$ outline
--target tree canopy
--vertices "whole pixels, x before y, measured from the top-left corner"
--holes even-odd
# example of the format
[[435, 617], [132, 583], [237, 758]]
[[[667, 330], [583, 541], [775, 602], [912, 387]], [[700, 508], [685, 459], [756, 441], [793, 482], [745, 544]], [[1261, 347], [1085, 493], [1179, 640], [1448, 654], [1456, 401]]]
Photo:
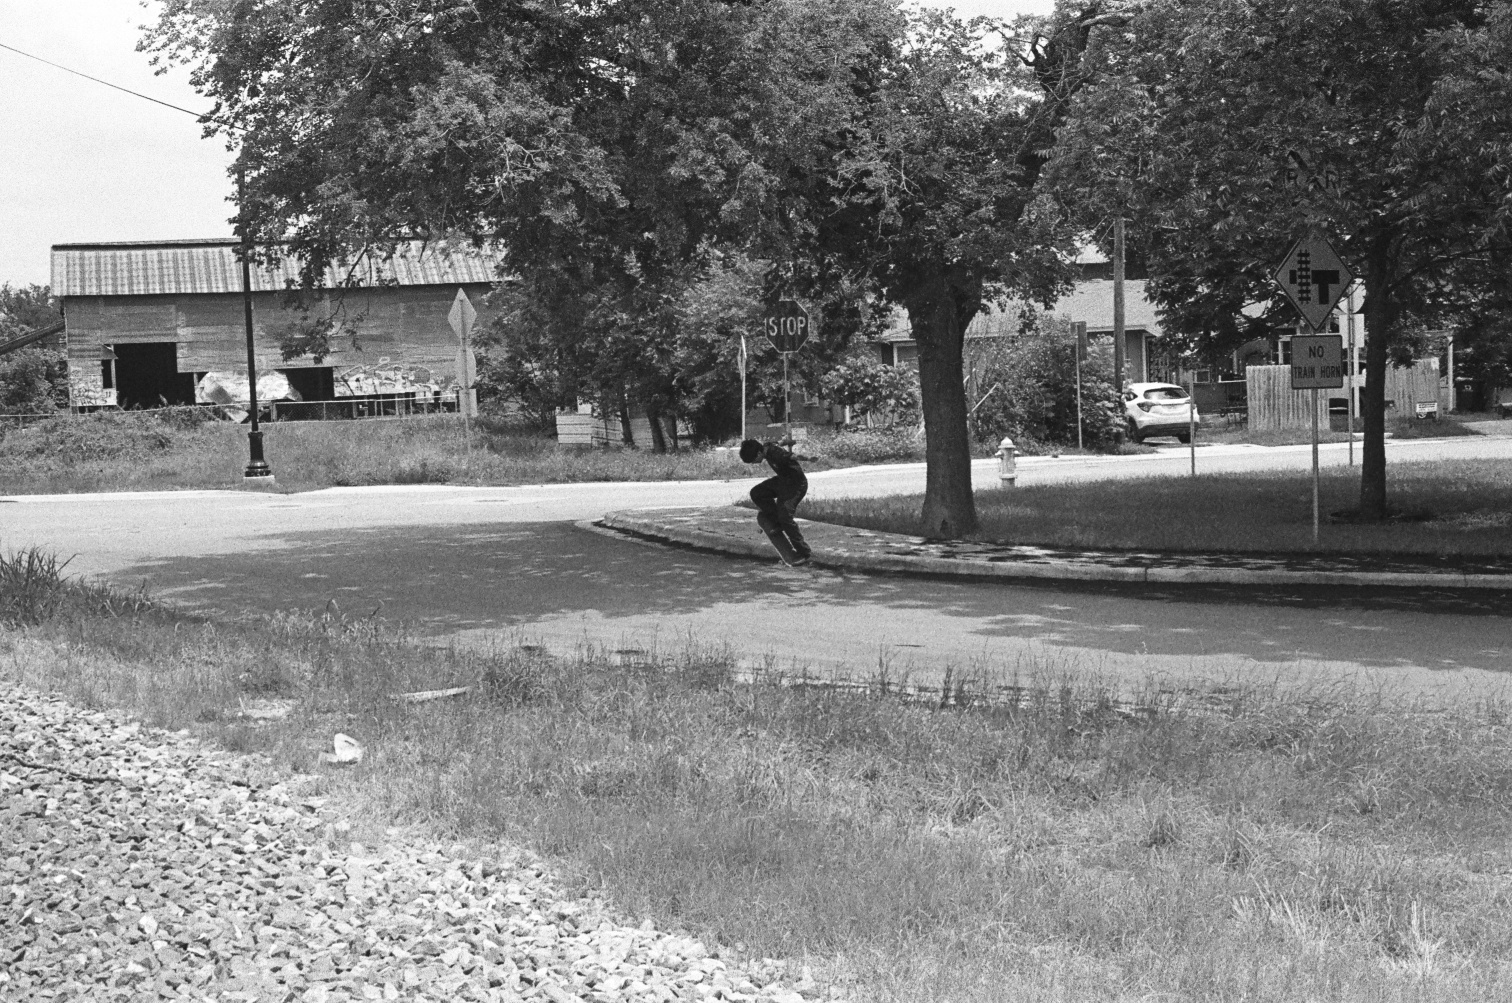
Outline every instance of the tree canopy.
[[[1366, 288], [1367, 381], [1360, 398], [1365, 432], [1360, 511], [1371, 519], [1385, 516], [1384, 377], [1387, 364], [1413, 354], [1419, 333], [1502, 296], [1507, 282], [1506, 173], [1498, 181], [1487, 165], [1506, 162], [1505, 147], [1481, 140], [1486, 123], [1496, 120], [1495, 93], [1464, 60], [1466, 38], [1478, 39], [1483, 70], [1495, 65], [1507, 4], [1454, 0], [1224, 0], [1197, 6], [1173, 0], [1152, 0], [1133, 9], [1127, 26], [1100, 35], [1093, 48], [1099, 80], [1079, 93], [1059, 136], [1050, 177], [1087, 226], [1120, 215], [1151, 274], [1147, 288], [1175, 333], [1230, 346], [1245, 334], [1247, 307], [1262, 326], [1293, 317], [1277, 296], [1269, 276], [1293, 240], [1311, 226], [1327, 232]], [[1472, 136], [1456, 134], [1442, 111], [1458, 101], [1481, 108]]]
[[1067, 281], [1068, 236], [1051, 202], [1033, 191], [1056, 116], [1081, 80], [1080, 51], [1107, 3], [1092, 0], [1039, 32], [903, 9], [893, 0], [751, 0], [661, 0], [543, 5], [514, 0], [431, 0], [403, 5], [345, 0], [168, 0], [142, 44], [155, 58], [189, 63], [194, 84], [216, 102], [207, 129], [225, 134], [246, 177], [246, 218], [263, 253], [284, 249], [301, 258], [311, 285], [329, 262], [354, 253], [383, 253], [399, 239], [467, 236], [496, 245], [538, 310], [565, 307], [618, 319], [596, 333], [665, 345], [670, 306], [714, 271], [713, 255], [735, 253], [770, 263], [761, 296], [877, 296], [907, 306], [920, 346], [929, 461], [925, 523], [942, 535], [974, 528], [960, 350], [964, 326], [983, 304], [1010, 291], [1047, 298]]

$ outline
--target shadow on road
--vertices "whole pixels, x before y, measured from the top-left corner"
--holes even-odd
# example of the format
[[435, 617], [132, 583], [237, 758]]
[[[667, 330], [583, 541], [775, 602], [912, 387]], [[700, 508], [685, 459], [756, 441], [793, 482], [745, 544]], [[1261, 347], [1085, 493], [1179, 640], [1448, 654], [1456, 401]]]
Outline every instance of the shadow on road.
[[1379, 666], [1410, 664], [1503, 671], [1512, 668], [1512, 621], [1503, 598], [1482, 593], [1328, 589], [1142, 586], [1089, 583], [1014, 584], [793, 570], [744, 559], [596, 534], [561, 522], [439, 528], [293, 532], [263, 540], [272, 546], [241, 553], [140, 564], [111, 577], [203, 610], [230, 613], [321, 609], [332, 598], [349, 616], [379, 612], [433, 636], [480, 628], [513, 628], [589, 615], [599, 620], [657, 622], [738, 643], [806, 630], [837, 637], [852, 633], [858, 651], [887, 634], [923, 631], [960, 649], [1006, 637], [1115, 653], [1177, 657], [1234, 654], [1263, 661], [1336, 660]]

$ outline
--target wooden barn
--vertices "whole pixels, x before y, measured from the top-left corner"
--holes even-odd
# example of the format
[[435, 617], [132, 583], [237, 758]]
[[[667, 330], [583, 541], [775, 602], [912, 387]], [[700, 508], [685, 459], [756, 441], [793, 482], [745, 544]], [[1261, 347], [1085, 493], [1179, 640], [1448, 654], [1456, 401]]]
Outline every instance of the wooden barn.
[[[64, 313], [73, 407], [153, 408], [167, 404], [219, 403], [247, 396], [247, 355], [240, 265], [235, 240], [212, 240], [54, 245], [51, 288]], [[460, 288], [478, 311], [478, 330], [490, 319], [485, 297], [494, 283], [498, 263], [473, 247], [414, 244], [388, 260], [364, 261], [329, 271], [325, 296], [310, 315], [338, 315], [358, 336], [335, 340], [335, 351], [318, 362], [307, 356], [284, 361], [279, 343], [304, 317], [287, 292], [297, 281], [297, 262], [286, 260], [272, 269], [252, 269], [254, 347], [260, 400], [310, 401], [454, 395], [458, 382], [460, 344], [447, 319]]]

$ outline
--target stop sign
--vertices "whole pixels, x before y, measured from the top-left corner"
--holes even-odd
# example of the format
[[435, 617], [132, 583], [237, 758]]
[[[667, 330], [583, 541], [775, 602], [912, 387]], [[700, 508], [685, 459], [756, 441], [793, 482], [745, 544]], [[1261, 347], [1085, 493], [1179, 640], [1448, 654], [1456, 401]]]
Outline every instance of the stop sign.
[[767, 339], [778, 352], [786, 354], [798, 351], [808, 339], [811, 328], [811, 319], [805, 308], [796, 301], [782, 300], [767, 311], [764, 320], [764, 332]]

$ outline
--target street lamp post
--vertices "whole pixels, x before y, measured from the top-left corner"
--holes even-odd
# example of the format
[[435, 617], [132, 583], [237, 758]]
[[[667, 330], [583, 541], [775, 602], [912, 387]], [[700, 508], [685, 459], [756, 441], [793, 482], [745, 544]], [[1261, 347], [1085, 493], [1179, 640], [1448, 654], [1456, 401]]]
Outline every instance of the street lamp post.
[[254, 330], [250, 270], [250, 261], [253, 249], [251, 230], [246, 210], [244, 167], [238, 167], [238, 196], [241, 236], [240, 256], [249, 388], [250, 429], [249, 434], [249, 462], [244, 472], [244, 481], [270, 485], [274, 479], [272, 470], [264, 458], [263, 435], [259, 423], [257, 392], [257, 374], [254, 341]]

